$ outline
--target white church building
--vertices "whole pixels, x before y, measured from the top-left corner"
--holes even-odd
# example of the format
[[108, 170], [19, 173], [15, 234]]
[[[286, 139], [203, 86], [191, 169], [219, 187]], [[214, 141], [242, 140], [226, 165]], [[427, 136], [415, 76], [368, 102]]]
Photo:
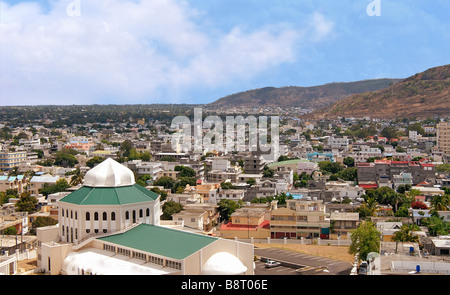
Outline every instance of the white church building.
[[58, 225], [38, 228], [37, 235], [39, 243], [38, 252], [38, 266], [43, 272], [55, 275], [88, 275], [92, 274], [107, 275], [128, 274], [132, 275], [147, 274], [159, 275], [164, 274], [194, 275], [207, 274], [229, 275], [234, 274], [253, 274], [253, 261], [254, 253], [252, 244], [203, 235], [166, 227], [160, 225], [161, 208], [159, 195], [135, 183], [133, 172], [123, 165], [109, 158], [87, 172], [85, 176], [83, 186], [58, 201]]

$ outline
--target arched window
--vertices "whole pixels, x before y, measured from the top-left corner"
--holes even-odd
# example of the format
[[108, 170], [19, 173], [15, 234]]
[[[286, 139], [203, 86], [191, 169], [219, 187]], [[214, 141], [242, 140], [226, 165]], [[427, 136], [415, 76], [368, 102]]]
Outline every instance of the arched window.
[[149, 217], [150, 215], [150, 210], [148, 207], [146, 210], [146, 216]]
[[75, 218], [77, 221], [77, 211], [75, 211]]
[[143, 216], [143, 209], [140, 209], [139, 212], [139, 217], [142, 218]]
[[129, 212], [130, 211], [126, 211], [125, 214], [125, 219], [128, 220], [130, 219]]
[[86, 212], [86, 220], [89, 221], [90, 219], [90, 213], [88, 212]]
[[61, 210], [62, 216], [63, 218], [64, 216], [64, 210]]
[[103, 220], [107, 220], [107, 213], [105, 212], [103, 212], [103, 218], [102, 216]]
[[115, 218], [115, 212], [112, 212], [111, 215], [111, 220], [113, 220], [114, 222]]
[[99, 216], [98, 212], [95, 212], [94, 215], [94, 219], [96, 222], [99, 218]]

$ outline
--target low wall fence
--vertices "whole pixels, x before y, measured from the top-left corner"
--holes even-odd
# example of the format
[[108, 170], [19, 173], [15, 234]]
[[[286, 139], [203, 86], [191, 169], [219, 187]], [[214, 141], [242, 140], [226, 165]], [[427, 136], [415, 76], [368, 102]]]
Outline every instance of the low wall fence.
[[351, 246], [351, 240], [341, 239], [336, 240], [326, 239], [314, 238], [316, 239], [303, 239], [305, 238], [297, 239], [290, 239], [286, 238], [280, 239], [271, 239], [273, 238], [259, 239], [253, 238], [247, 239], [243, 239], [235, 238], [235, 240], [248, 243], [256, 244], [260, 243], [271, 244], [293, 244], [310, 245], [333, 246]]

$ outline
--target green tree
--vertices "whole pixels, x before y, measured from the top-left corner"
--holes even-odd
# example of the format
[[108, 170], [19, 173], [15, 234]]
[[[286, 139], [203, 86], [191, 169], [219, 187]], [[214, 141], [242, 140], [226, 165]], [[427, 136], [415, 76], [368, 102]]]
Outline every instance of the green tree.
[[330, 174], [334, 174], [338, 173], [344, 169], [344, 168], [340, 163], [328, 161], [322, 161], [318, 163], [319, 167], [319, 169], [323, 172]]
[[42, 149], [33, 149], [32, 152], [36, 152], [39, 159], [42, 159], [44, 157], [44, 153]]
[[415, 123], [413, 124], [412, 124], [407, 127], [407, 131], [417, 131], [418, 134], [424, 135], [425, 133], [425, 131], [421, 125], [421, 123]]
[[445, 163], [443, 164], [439, 164], [435, 166], [435, 168], [436, 172], [443, 173], [449, 173], [450, 175], [450, 165], [449, 163]]
[[161, 219], [166, 220], [172, 220], [172, 215], [176, 213], [179, 213], [182, 209], [183, 211], [183, 206], [179, 203], [172, 201], [167, 201], [169, 202], [165, 202], [162, 208], [163, 213], [161, 217]]
[[16, 227], [12, 226], [7, 228], [6, 228], [3, 233], [5, 235], [17, 235], [17, 231]]
[[155, 187], [156, 186], [162, 186], [167, 189], [172, 189], [175, 183], [175, 180], [172, 178], [168, 176], [163, 176], [154, 182]]
[[448, 211], [449, 209], [450, 199], [449, 195], [436, 195], [438, 196], [434, 196], [430, 203], [431, 203], [431, 206], [432, 210], [439, 211]]
[[174, 167], [174, 171], [180, 171], [179, 176], [180, 177], [196, 177], [196, 173], [194, 169], [191, 168], [186, 166], [179, 165]]
[[78, 165], [78, 161], [75, 156], [71, 153], [67, 151], [61, 151], [57, 153], [57, 154], [54, 161], [54, 165], [60, 166], [63, 167], [74, 167], [77, 163]]
[[32, 229], [29, 231], [33, 234], [36, 234], [36, 228], [47, 226], [56, 225], [58, 222], [52, 218], [47, 216], [40, 216], [35, 219], [32, 224]]
[[256, 182], [255, 178], [250, 178], [246, 181], [247, 185], [248, 183], [250, 187], [256, 184]]
[[145, 151], [146, 152], [141, 152], [139, 157], [140, 157], [141, 160], [146, 161], [150, 161], [150, 160], [152, 156], [150, 153]]
[[387, 137], [389, 139], [395, 138], [396, 136], [396, 129], [395, 129], [392, 127], [387, 127], [383, 128], [380, 134], [382, 135], [380, 136]]
[[357, 181], [357, 168], [353, 167], [348, 167], [338, 173], [337, 172], [338, 177], [346, 181]]
[[349, 248], [349, 254], [358, 254], [358, 259], [364, 261], [367, 259], [367, 255], [371, 252], [376, 252], [377, 254], [380, 250], [380, 244], [381, 234], [377, 230], [375, 226], [372, 222], [368, 221], [362, 221], [359, 226], [356, 230], [352, 231], [351, 240], [351, 244]]
[[133, 147], [132, 142], [130, 140], [126, 140], [122, 142], [119, 149], [122, 157], [127, 158], [130, 156], [130, 152]]
[[348, 167], [354, 167], [355, 162], [354, 158], [350, 157], [346, 157], [343, 161], [344, 164]]
[[448, 235], [450, 231], [450, 224], [449, 222], [445, 222], [443, 217], [440, 217], [436, 210], [431, 215], [431, 217], [426, 218], [422, 219], [422, 225], [426, 226], [431, 236], [446, 235]]
[[21, 195], [18, 202], [16, 204], [17, 211], [23, 212], [27, 212], [31, 213], [35, 211], [36, 210], [36, 206], [38, 202], [38, 201], [35, 197], [31, 196], [31, 193], [29, 192], [25, 192], [21, 194]]
[[83, 174], [79, 168], [75, 168], [77, 169], [73, 172], [70, 182], [71, 187], [72, 186], [76, 186], [83, 183], [83, 178], [84, 178]]
[[274, 176], [275, 172], [274, 170], [270, 168], [266, 165], [265, 164], [263, 171], [263, 177], [265, 177], [269, 178]]
[[220, 214], [221, 220], [227, 221], [229, 220], [231, 215], [236, 209], [240, 208], [240, 204], [237, 202], [232, 200], [226, 199], [221, 199], [218, 204], [219, 206], [219, 208], [218, 209]]
[[91, 158], [86, 162], [86, 164], [87, 166], [91, 168], [92, 168], [98, 164], [104, 161], [106, 159], [104, 158], [99, 156], [95, 156]]
[[273, 197], [278, 201], [278, 205], [284, 205], [286, 204], [286, 200], [289, 199], [293, 199], [292, 195], [287, 195], [287, 194], [283, 192], [281, 193], [280, 193]]
[[398, 245], [399, 242], [418, 242], [419, 240], [419, 236], [413, 234], [413, 231], [417, 231], [418, 230], [418, 226], [414, 224], [406, 224], [401, 227], [399, 231], [396, 232], [392, 238], [392, 240], [396, 242], [396, 248], [395, 252], [397, 253]]
[[409, 206], [408, 206], [405, 204], [403, 204], [394, 214], [395, 217], [408, 217], [409, 215]]
[[51, 194], [64, 191], [68, 188], [70, 187], [66, 179], [62, 178], [63, 179], [60, 179], [53, 185], [46, 183], [44, 185], [40, 190], [39, 188], [39, 193], [40, 193], [46, 197], [48, 197], [49, 194]]
[[235, 189], [235, 186], [230, 182], [229, 182], [224, 181], [220, 183], [221, 188], [224, 189]]
[[411, 190], [411, 185], [409, 184], [402, 184], [397, 187], [397, 192], [403, 194], [405, 194], [407, 190], [408, 191]]
[[145, 187], [147, 186], [147, 181], [152, 179], [153, 178], [149, 175], [145, 174], [146, 175], [139, 175], [136, 179], [136, 183], [137, 183], [142, 186]]
[[195, 186], [196, 184], [196, 178], [194, 177], [182, 177], [177, 181], [176, 181], [171, 189], [172, 193], [182, 193], [188, 184], [191, 186]]
[[7, 189], [5, 193], [7, 195], [13, 196], [11, 197], [13, 198], [18, 198], [19, 196], [17, 189]]
[[375, 214], [377, 210], [378, 203], [374, 197], [369, 197], [364, 203], [357, 208], [356, 209], [360, 216], [360, 218], [364, 218], [372, 216], [375, 216]]
[[159, 196], [160, 194], [160, 201], [164, 201], [167, 197], [168, 193], [167, 192], [156, 187], [154, 187], [150, 189], [152, 191], [158, 194]]
[[161, 157], [160, 161], [176, 162], [177, 160], [175, 157], [171, 156], [164, 156], [162, 157]]
[[2, 193], [2, 195], [0, 197], [0, 205], [2, 205], [6, 203], [8, 203], [10, 198], [16, 198], [16, 196], [12, 195], [10, 195]]

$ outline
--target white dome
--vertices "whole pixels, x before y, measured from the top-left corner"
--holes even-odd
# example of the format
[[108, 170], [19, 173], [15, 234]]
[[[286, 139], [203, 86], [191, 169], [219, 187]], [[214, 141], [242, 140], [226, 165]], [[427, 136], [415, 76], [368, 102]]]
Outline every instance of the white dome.
[[229, 253], [225, 252], [218, 252], [210, 257], [203, 267], [202, 274], [205, 275], [237, 275], [245, 273], [247, 269], [239, 259], [233, 255]]
[[84, 178], [84, 185], [91, 187], [112, 187], [127, 186], [135, 184], [134, 174], [130, 169], [119, 163], [111, 158], [108, 158], [87, 172]]

